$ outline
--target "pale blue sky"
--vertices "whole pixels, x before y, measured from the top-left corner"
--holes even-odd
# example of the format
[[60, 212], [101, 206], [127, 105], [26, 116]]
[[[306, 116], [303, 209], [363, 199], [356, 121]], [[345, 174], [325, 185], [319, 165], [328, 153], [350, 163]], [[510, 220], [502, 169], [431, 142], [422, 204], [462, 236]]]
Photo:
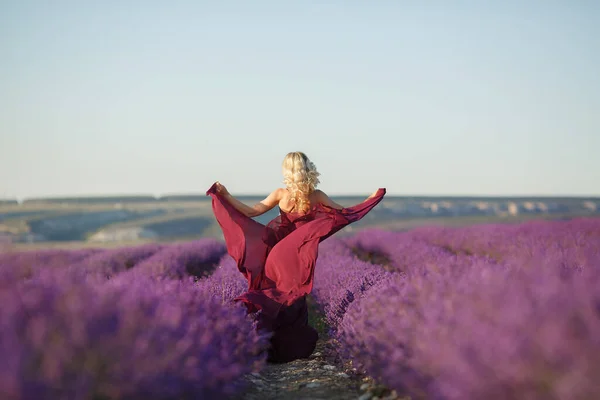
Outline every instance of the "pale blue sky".
[[321, 188], [331, 194], [368, 194], [380, 186], [395, 195], [600, 195], [600, 2], [592, 1], [217, 1], [60, 1], [0, 0], [0, 198], [60, 195], [199, 193], [218, 178], [234, 193], [263, 194], [281, 184], [280, 162], [287, 151], [304, 150], [321, 171]]

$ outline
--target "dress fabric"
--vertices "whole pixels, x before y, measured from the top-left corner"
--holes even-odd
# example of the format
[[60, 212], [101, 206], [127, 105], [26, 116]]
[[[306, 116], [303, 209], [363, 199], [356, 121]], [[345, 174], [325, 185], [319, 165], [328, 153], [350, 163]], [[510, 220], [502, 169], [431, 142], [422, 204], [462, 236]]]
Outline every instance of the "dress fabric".
[[378, 189], [375, 196], [356, 205], [338, 210], [319, 204], [313, 205], [310, 211], [305, 214], [286, 212], [280, 209], [280, 214], [265, 226], [240, 212], [221, 195], [217, 191], [215, 182], [205, 194], [211, 196], [213, 212], [223, 232], [228, 254], [234, 259], [239, 270], [248, 281], [248, 290], [234, 300], [245, 303], [248, 313], [257, 313], [258, 329], [265, 329], [273, 333], [268, 359], [273, 362], [285, 362], [310, 356], [315, 347], [318, 336], [316, 331], [308, 325], [308, 313], [306, 297], [312, 290], [315, 264], [318, 256], [318, 244], [346, 226], [361, 219], [382, 200], [386, 192], [384, 188]]

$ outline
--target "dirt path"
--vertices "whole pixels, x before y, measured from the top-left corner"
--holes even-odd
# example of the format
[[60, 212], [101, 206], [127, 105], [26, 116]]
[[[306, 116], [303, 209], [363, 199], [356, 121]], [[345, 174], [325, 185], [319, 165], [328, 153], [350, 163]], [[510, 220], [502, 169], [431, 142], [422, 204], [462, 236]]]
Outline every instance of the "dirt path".
[[297, 400], [304, 399], [321, 399], [358, 399], [361, 395], [360, 387], [362, 383], [361, 377], [353, 376], [352, 372], [328, 362], [326, 355], [325, 340], [319, 340], [316, 350], [310, 358], [283, 364], [270, 364], [258, 374], [253, 374], [247, 377], [251, 388], [239, 399], [250, 400], [287, 399]]
[[396, 393], [375, 385], [371, 378], [356, 373], [350, 364], [342, 365], [327, 334], [327, 327], [324, 323], [322, 317], [312, 302], [309, 301], [310, 324], [316, 328], [319, 333], [319, 339], [315, 350], [310, 358], [298, 360], [283, 364], [269, 364], [258, 374], [252, 374], [246, 377], [250, 388], [242, 395], [234, 399], [239, 400], [273, 400], [277, 399], [304, 400], [347, 400], [352, 399], [369, 400], [398, 399]]

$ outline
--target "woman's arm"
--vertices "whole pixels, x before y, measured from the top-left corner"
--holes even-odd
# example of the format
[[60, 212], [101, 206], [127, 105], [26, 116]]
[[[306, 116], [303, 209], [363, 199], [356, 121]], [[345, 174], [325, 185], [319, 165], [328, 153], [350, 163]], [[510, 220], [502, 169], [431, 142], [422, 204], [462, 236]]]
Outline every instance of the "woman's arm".
[[[334, 201], [326, 194], [323, 191], [319, 190], [315, 190], [315, 192], [316, 198], [318, 202], [332, 208], [340, 210], [344, 208], [344, 207]], [[370, 199], [376, 196], [378, 191], [374, 191], [365, 201]]]
[[275, 190], [260, 202], [252, 206], [249, 206], [232, 196], [223, 185], [217, 182], [217, 192], [223, 196], [233, 207], [248, 217], [253, 217], [261, 215], [270, 210], [278, 204], [282, 197], [282, 189], [280, 188]]

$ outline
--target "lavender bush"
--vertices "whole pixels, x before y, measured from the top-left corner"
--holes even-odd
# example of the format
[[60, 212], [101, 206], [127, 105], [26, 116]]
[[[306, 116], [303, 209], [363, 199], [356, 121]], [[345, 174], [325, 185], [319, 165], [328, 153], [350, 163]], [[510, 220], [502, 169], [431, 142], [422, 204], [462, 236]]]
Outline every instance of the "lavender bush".
[[149, 275], [157, 277], [179, 279], [189, 276], [203, 277], [209, 275], [215, 265], [226, 252], [225, 244], [213, 239], [203, 239], [195, 241], [170, 245], [157, 252], [130, 270], [133, 274], [140, 275]]
[[43, 270], [62, 268], [84, 260], [96, 254], [102, 254], [104, 250], [96, 249], [69, 250], [49, 250], [22, 252], [15, 252], [0, 254], [0, 287], [4, 285], [11, 285], [20, 280], [31, 277]]
[[265, 358], [260, 354], [265, 342], [256, 332], [241, 307], [225, 305], [201, 284], [188, 281], [145, 279], [138, 276], [132, 281], [127, 274], [101, 284], [80, 280], [75, 284], [67, 280], [60, 282], [35, 278], [0, 292], [3, 307], [0, 311], [0, 324], [3, 334], [0, 340], [0, 351], [6, 358], [0, 373], [0, 385], [10, 397], [26, 399], [59, 398], [85, 399], [93, 397], [123, 398], [212, 398], [236, 392], [240, 376], [259, 367]]
[[154, 255], [165, 248], [167, 246], [154, 244], [120, 248], [112, 250], [108, 250], [94, 254], [86, 258], [79, 262], [73, 263], [68, 267], [73, 270], [78, 269], [83, 270], [89, 273], [95, 273], [107, 277], [111, 277], [121, 272], [131, 269], [143, 261]]
[[348, 246], [338, 239], [332, 238], [322, 244], [320, 253], [315, 272], [314, 285], [312, 295], [322, 307], [327, 324], [334, 332], [343, 317], [349, 305], [380, 280], [389, 279], [391, 274], [385, 271], [379, 266], [357, 259]]
[[483, 253], [479, 254], [474, 254], [466, 252], [456, 252], [434, 243], [421, 235], [416, 235], [412, 232], [394, 232], [372, 229], [362, 231], [355, 235], [346, 239], [345, 243], [357, 257], [369, 259], [372, 263], [383, 259], [385, 269], [397, 272], [409, 272], [418, 269], [425, 271], [434, 268], [457, 256], [468, 262], [484, 261], [493, 263], [497, 261]]
[[229, 255], [224, 255], [219, 263], [217, 267], [212, 274], [201, 281], [204, 287], [214, 298], [218, 299], [223, 303], [229, 303], [246, 291], [248, 287], [247, 281], [239, 271], [234, 261]]
[[[418, 398], [450, 399], [467, 398], [505, 399], [589, 399], [599, 392], [600, 352], [600, 278], [597, 255], [600, 248], [599, 221], [573, 221], [498, 227], [507, 230], [501, 234], [488, 227], [467, 227], [472, 241], [462, 240], [460, 245], [448, 246], [443, 244], [461, 236], [460, 231], [428, 229], [405, 233], [369, 232], [345, 240], [348, 247], [361, 246], [359, 251], [382, 252], [398, 272], [379, 280], [348, 305], [346, 312], [342, 314], [335, 333], [342, 354], [353, 360], [358, 367], [390, 386]], [[354, 260], [322, 258], [319, 267], [323, 275], [334, 269], [340, 278], [336, 289], [340, 293], [346, 290], [346, 279], [360, 280], [371, 273], [366, 269], [353, 268]], [[327, 305], [328, 296], [317, 299]], [[333, 280], [323, 285], [337, 285]], [[482, 240], [487, 235], [495, 240]]]
[[443, 270], [426, 275], [397, 276], [374, 287], [361, 299], [350, 306], [339, 328], [339, 339], [346, 353], [353, 356], [361, 367], [394, 388], [408, 391], [416, 397], [451, 399], [458, 398], [505, 398], [588, 399], [600, 389], [596, 379], [600, 366], [600, 322], [598, 314], [599, 280], [595, 271], [588, 271], [565, 281], [557, 271], [544, 273], [516, 268], [500, 268], [494, 265], [474, 265], [459, 276], [445, 276]]
[[557, 222], [547, 221], [532, 221], [520, 224], [496, 224], [467, 227], [458, 229], [440, 228], [422, 228], [412, 232], [411, 236], [415, 238], [443, 248], [453, 253], [460, 254], [469, 254], [485, 256], [498, 260], [505, 260], [525, 266], [541, 262], [569, 268], [581, 269], [585, 265], [589, 265], [598, 261], [600, 253], [597, 244], [600, 239], [600, 219], [591, 218]]
[[[86, 258], [74, 257], [74, 263], [60, 268], [47, 268], [34, 264], [35, 274], [14, 279], [10, 285], [0, 286], [0, 332], [0, 354], [4, 355], [0, 368], [0, 386], [4, 397], [19, 399], [67, 398], [74, 399], [105, 398], [115, 399], [220, 398], [239, 392], [243, 375], [259, 369], [265, 362], [268, 337], [256, 331], [253, 321], [247, 316], [244, 307], [230, 301], [243, 287], [243, 279], [233, 264], [218, 268], [214, 276], [197, 281], [192, 273], [206, 270], [224, 254], [224, 245], [214, 241], [197, 241], [182, 245], [148, 246], [104, 251]], [[12, 269], [18, 271], [19, 263], [14, 263]]]

